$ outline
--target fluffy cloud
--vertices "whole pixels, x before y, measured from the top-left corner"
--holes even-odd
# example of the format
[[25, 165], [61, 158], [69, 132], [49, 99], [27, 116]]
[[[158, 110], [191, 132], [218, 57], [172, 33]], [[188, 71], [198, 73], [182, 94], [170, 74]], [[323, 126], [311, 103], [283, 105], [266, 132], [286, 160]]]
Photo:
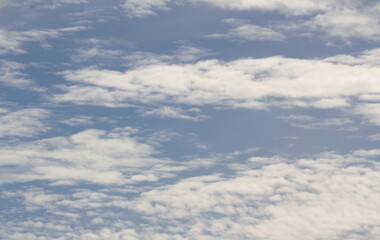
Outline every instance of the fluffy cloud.
[[9, 137], [32, 137], [40, 133], [48, 130], [49, 128], [44, 122], [43, 120], [50, 116], [50, 112], [44, 109], [36, 108], [32, 108], [28, 109], [24, 109], [16, 111], [0, 113], [0, 138]]
[[[271, 239], [275, 240], [316, 239], [376, 239], [379, 233], [380, 209], [378, 203], [380, 196], [378, 184], [380, 177], [380, 166], [377, 159], [380, 154], [380, 149], [357, 150], [349, 154], [323, 153], [305, 158], [290, 159], [279, 156], [265, 157], [254, 156], [243, 162], [226, 164], [221, 154], [219, 168], [200, 174], [197, 170], [188, 176], [171, 183], [162, 182], [153, 188], [136, 188], [132, 190], [127, 186], [118, 189], [107, 188], [94, 190], [74, 189], [69, 193], [54, 193], [53, 191], [34, 188], [23, 191], [2, 191], [2, 199], [20, 199], [25, 209], [30, 212], [45, 210], [50, 222], [43, 219], [32, 221], [27, 219], [17, 222], [7, 221], [0, 230], [2, 235], [13, 229], [18, 229], [19, 234], [29, 234], [29, 236], [42, 237], [49, 233], [50, 239], [68, 238], [73, 239], [153, 239], [195, 239]], [[13, 235], [9, 232], [11, 239], [21, 239], [24, 235]], [[71, 224], [79, 221], [87, 224], [81, 225]], [[137, 217], [141, 220], [132, 222]]]
[[[116, 129], [110, 132], [92, 129], [83, 131], [68, 137], [58, 137], [23, 143], [7, 145], [3, 145], [0, 149], [1, 160], [0, 165], [4, 166], [1, 176], [1, 183], [14, 182], [25, 182], [39, 180], [49, 181], [54, 185], [70, 185], [80, 182], [85, 182], [97, 184], [112, 184], [116, 185], [139, 182], [154, 182], [161, 178], [170, 178], [175, 176], [175, 172], [186, 169], [172, 164], [167, 160], [153, 157], [157, 152], [152, 145], [140, 141], [138, 137], [132, 136], [137, 130], [127, 127]], [[14, 114], [6, 118], [4, 129], [9, 129], [3, 134], [30, 134], [27, 118], [16, 127], [11, 119], [15, 119], [20, 122], [19, 117], [13, 117]], [[33, 124], [30, 128], [35, 131]]]
[[358, 114], [363, 115], [365, 119], [369, 122], [373, 124], [380, 125], [380, 103], [366, 103], [364, 104], [359, 104], [356, 108], [355, 112]]
[[[110, 106], [125, 106], [132, 104], [175, 104], [204, 105], [208, 104], [236, 108], [244, 108], [263, 109], [275, 106], [283, 108], [294, 107], [313, 107], [323, 109], [349, 107], [355, 103], [351, 99], [361, 98], [369, 94], [377, 96], [380, 92], [380, 85], [378, 79], [380, 72], [378, 57], [378, 50], [365, 51], [362, 55], [350, 56], [348, 63], [346, 57], [339, 56], [330, 58], [305, 60], [278, 56], [258, 59], [247, 58], [228, 62], [213, 60], [200, 61], [192, 64], [169, 64], [161, 62], [138, 66], [133, 69], [123, 72], [93, 68], [86, 68], [74, 71], [66, 71], [62, 73], [67, 81], [74, 84], [70, 86], [60, 86], [64, 93], [51, 96], [55, 102], [70, 102], [78, 104], [84, 104]], [[374, 59], [367, 63], [367, 58]]]
[[[378, 40], [380, 36], [380, 23], [378, 17], [380, 10], [379, 4], [363, 1], [357, 1], [347, 0], [341, 1], [335, 0], [331, 1], [301, 0], [286, 1], [274, 0], [239, 0], [235, 1], [221, 0], [145, 0], [141, 1], [131, 0], [125, 0], [123, 7], [129, 16], [138, 17], [143, 17], [151, 15], [155, 15], [157, 11], [164, 10], [168, 10], [170, 4], [205, 4], [222, 9], [244, 11], [252, 10], [259, 11], [274, 11], [288, 16], [290, 20], [285, 26], [276, 26], [278, 31], [268, 28], [247, 24], [236, 27], [226, 34], [213, 34], [209, 37], [220, 38], [239, 38], [247, 40], [266, 40], [271, 39], [282, 40], [289, 32], [285, 31], [293, 28], [297, 28], [303, 32], [310, 32], [311, 30], [315, 33], [324, 32], [331, 37], [337, 37], [346, 39], [353, 38], [361, 38], [374, 40]], [[300, 24], [289, 17], [304, 15], [304, 19], [302, 24]]]
[[236, 171], [233, 176], [221, 176], [215, 175], [189, 178], [169, 186], [143, 193], [136, 203], [136, 210], [160, 222], [167, 222], [172, 228], [169, 235], [179, 234], [186, 239], [300, 239], [330, 239], [348, 237], [354, 237], [356, 232], [360, 232], [363, 239], [375, 239], [378, 227], [377, 223], [380, 217], [380, 210], [377, 203], [380, 193], [377, 184], [380, 176], [379, 167], [376, 161], [367, 160], [353, 155], [343, 156], [332, 154], [325, 154], [315, 158], [294, 160], [279, 158], [251, 158], [248, 165], [232, 165]]

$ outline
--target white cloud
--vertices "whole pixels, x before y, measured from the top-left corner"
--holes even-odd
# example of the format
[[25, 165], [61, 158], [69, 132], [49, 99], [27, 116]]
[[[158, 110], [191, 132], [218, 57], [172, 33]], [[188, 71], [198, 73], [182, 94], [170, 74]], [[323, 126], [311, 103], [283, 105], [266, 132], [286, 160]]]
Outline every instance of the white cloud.
[[10, 86], [22, 88], [28, 86], [32, 85], [32, 81], [29, 79], [25, 78], [23, 73], [22, 72], [25, 66], [24, 65], [20, 63], [7, 61], [3, 60], [0, 60], [0, 83]]
[[380, 177], [379, 166], [377, 162], [355, 157], [354, 155], [342, 156], [335, 154], [326, 154], [312, 159], [299, 159], [294, 161], [289, 159], [274, 160], [270, 158], [265, 158], [259, 161], [252, 157], [251, 165], [235, 165], [236, 172], [230, 177], [211, 176], [188, 178], [183, 180], [178, 183], [143, 193], [135, 202], [135, 209], [152, 219], [161, 222], [168, 222], [172, 226], [176, 226], [168, 235], [179, 234], [186, 239], [279, 239], [283, 240], [304, 239], [339, 239], [345, 237], [349, 238], [360, 232], [360, 239], [376, 239], [380, 209], [377, 203], [380, 197], [380, 193], [376, 183]]
[[73, 32], [85, 30], [87, 28], [78, 26], [77, 27], [73, 27], [54, 29], [30, 30], [21, 32], [15, 31], [11, 31], [0, 29], [0, 54], [13, 53], [25, 53], [25, 51], [22, 47], [23, 44], [27, 42], [38, 42], [42, 43], [48, 38], [54, 38], [62, 36], [63, 34]]
[[239, 0], [235, 1], [221, 0], [189, 0], [194, 3], [201, 2], [206, 3], [219, 8], [231, 10], [252, 10], [271, 11], [275, 11], [289, 15], [298, 15], [309, 14], [314, 12], [326, 10], [336, 3], [338, 1], [332, 1], [324, 0], [320, 1], [308, 0], [295, 0], [291, 1], [271, 0]]
[[380, 59], [380, 49], [373, 49], [371, 50], [367, 50], [362, 52], [362, 53], [354, 55], [339, 55], [327, 58], [325, 60], [329, 62], [338, 63], [342, 63], [350, 65], [363, 65], [361, 64], [371, 65], [375, 67], [379, 65]]
[[[324, 0], [320, 1], [312, 0], [294, 0], [290, 1], [272, 0], [237, 0], [233, 1], [227, 0], [125, 0], [123, 5], [129, 16], [138, 17], [143, 17], [153, 15], [162, 10], [170, 10], [169, 4], [203, 4], [227, 10], [244, 11], [266, 11], [277, 12], [288, 16], [290, 20], [286, 25], [281, 25], [277, 26], [277, 31], [271, 28], [265, 28], [258, 26], [247, 24], [236, 27], [226, 34], [215, 34], [209, 35], [209, 37], [220, 38], [237, 38], [248, 40], [283, 40], [290, 32], [284, 32], [284, 30], [295, 27], [302, 32], [311, 32], [316, 35], [322, 32], [326, 33], [331, 37], [337, 37], [345, 39], [356, 38], [361, 38], [375, 40], [379, 40], [380, 34], [380, 22], [378, 16], [380, 12], [379, 4], [364, 1], [342, 0]], [[289, 17], [304, 15], [304, 19], [301, 24]]]
[[241, 20], [233, 19], [226, 19], [222, 21], [234, 27], [226, 33], [220, 34], [213, 34], [207, 35], [204, 37], [213, 38], [220, 38], [235, 39], [243, 41], [281, 41], [285, 39], [285, 37], [282, 33], [275, 30], [271, 28], [253, 25]]
[[[349, 154], [322, 153], [306, 158], [291, 159], [278, 156], [268, 157], [254, 156], [243, 162], [230, 164], [221, 161], [217, 169], [200, 176], [197, 170], [190, 176], [168, 183], [163, 182], [157, 186], [135, 188], [132, 195], [124, 195], [116, 189], [109, 188], [89, 190], [78, 188], [66, 193], [55, 193], [50, 190], [33, 188], [22, 191], [2, 191], [2, 197], [6, 199], [21, 198], [24, 208], [28, 211], [38, 211], [45, 209], [46, 213], [44, 218], [37, 218], [33, 221], [4, 222], [3, 229], [38, 237], [48, 232], [51, 239], [109, 239], [126, 238], [146, 240], [151, 239], [229, 239], [271, 239], [275, 240], [318, 239], [376, 239], [379, 232], [380, 207], [378, 203], [380, 199], [380, 191], [378, 184], [380, 177], [380, 166], [377, 160], [380, 153], [380, 149], [357, 150]], [[25, 235], [20, 235], [12, 239], [20, 239]], [[130, 186], [122, 186], [129, 191]], [[130, 221], [137, 218], [142, 221]]]
[[[54, 185], [65, 185], [80, 182], [87, 182], [95, 184], [106, 185], [114, 184], [115, 185], [148, 181], [156, 181], [162, 178], [172, 178], [176, 172], [185, 170], [186, 168], [174, 164], [169, 160], [161, 159], [154, 156], [157, 152], [151, 144], [141, 142], [140, 137], [132, 135], [137, 131], [129, 127], [115, 129], [110, 132], [92, 129], [83, 131], [67, 137], [59, 137], [51, 138], [30, 142], [23, 142], [16, 144], [0, 146], [0, 155], [4, 157], [0, 161], [0, 165], [5, 166], [1, 172], [1, 177], [0, 181], [3, 183], [14, 182], [26, 182], [38, 180], [50, 181]], [[17, 133], [9, 132], [5, 134], [31, 134], [29, 129], [22, 131], [22, 127], [15, 126], [11, 126], [12, 123], [6, 123], [10, 126], [4, 126], [7, 131], [18, 131]], [[21, 125], [25, 128], [29, 125], [26, 124]], [[9, 170], [6, 166], [12, 166]]]
[[156, 15], [156, 11], [169, 10], [170, 8], [166, 5], [171, 2], [173, 1], [171, 0], [125, 0], [122, 6], [125, 10], [127, 14], [128, 15], [132, 17], [143, 17], [151, 15]]
[[332, 37], [351, 38], [360, 38], [376, 40], [380, 40], [380, 21], [378, 17], [379, 11], [373, 11], [372, 6], [367, 9], [362, 10], [356, 9], [347, 9], [335, 11], [330, 11], [316, 16], [310, 21], [310, 26], [316, 28], [316, 30], [326, 32]]
[[220, 8], [230, 10], [250, 10], [271, 11], [275, 11], [290, 15], [300, 15], [307, 14], [328, 9], [335, 5], [337, 1], [321, 0], [323, 1], [305, 0], [282, 1], [280, 0], [238, 0], [234, 1], [222, 0], [125, 0], [123, 6], [126, 10], [128, 15], [135, 17], [143, 17], [151, 15], [155, 15], [157, 11], [170, 10], [168, 4], [184, 4], [182, 3], [197, 4], [201, 3]]
[[102, 62], [107, 61], [111, 61], [120, 57], [123, 53], [122, 51], [105, 49], [100, 46], [92, 46], [94, 47], [77, 49], [73, 55], [71, 57], [73, 61], [78, 62], [94, 61], [94, 60], [98, 61], [101, 60]]
[[[66, 71], [62, 73], [66, 80], [74, 85], [62, 87], [63, 93], [51, 96], [52, 100], [58, 102], [68, 102], [79, 104], [99, 105], [116, 107], [120, 106], [152, 104], [165, 104], [212, 105], [236, 108], [266, 109], [272, 107], [288, 108], [293, 107], [311, 107], [324, 109], [333, 108], [346, 108], [355, 106], [356, 102], [350, 99], [361, 99], [369, 94], [380, 95], [380, 85], [378, 78], [380, 71], [377, 60], [378, 50], [372, 50], [349, 58], [340, 56], [323, 59], [304, 59], [287, 58], [278, 56], [258, 59], [248, 58], [225, 62], [214, 60], [199, 61], [194, 63], [180, 64], [157, 62], [137, 66], [125, 72], [92, 68], [86, 68], [74, 71]], [[372, 59], [367, 65], [366, 59]]]
[[369, 122], [373, 124], [380, 125], [380, 103], [362, 103], [364, 104], [359, 104], [356, 108], [355, 113], [365, 116], [363, 117]]
[[81, 4], [86, 3], [90, 0], [23, 0], [22, 2], [18, 1], [8, 0], [0, 0], [0, 8], [13, 7], [18, 7], [28, 5], [26, 6], [31, 6], [39, 8], [44, 8], [53, 9], [69, 4]]
[[151, 65], [164, 63], [168, 64], [169, 63], [175, 64], [180, 63], [186, 63], [193, 62], [206, 57], [210, 56], [215, 54], [210, 50], [205, 48], [201, 48], [190, 45], [181, 45], [175, 50], [174, 50], [172, 55], [156, 54], [148, 52], [135, 52], [123, 57], [123, 60], [127, 61], [126, 66], [137, 67], [144, 65]]
[[74, 117], [64, 120], [60, 121], [63, 123], [71, 126], [75, 126], [90, 125], [94, 123], [93, 120], [93, 118], [89, 116], [76, 116], [78, 117]]
[[50, 116], [50, 112], [44, 109], [36, 108], [31, 108], [29, 109], [24, 109], [16, 111], [4, 113], [5, 114], [0, 114], [0, 137], [32, 137], [40, 133], [48, 130], [49, 128], [44, 122], [43, 120]]
[[155, 109], [143, 111], [143, 116], [156, 116], [162, 118], [174, 118], [186, 120], [195, 121], [199, 121], [203, 120], [208, 117], [204, 115], [200, 115], [195, 112], [196, 114], [195, 116], [191, 116], [195, 114], [193, 109], [185, 110], [178, 108], [166, 106]]
[[323, 129], [342, 130], [351, 131], [356, 130], [358, 129], [352, 126], [354, 122], [351, 119], [347, 118], [330, 118], [320, 119], [307, 115], [290, 115], [288, 116], [284, 116], [279, 118], [281, 119], [293, 126], [296, 127], [307, 129]]

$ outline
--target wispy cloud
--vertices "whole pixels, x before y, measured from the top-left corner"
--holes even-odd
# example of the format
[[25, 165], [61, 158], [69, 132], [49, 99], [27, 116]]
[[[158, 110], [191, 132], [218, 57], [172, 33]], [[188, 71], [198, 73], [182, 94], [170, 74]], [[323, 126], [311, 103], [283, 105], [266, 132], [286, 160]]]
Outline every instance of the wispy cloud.
[[200, 121], [205, 119], [208, 117], [205, 115], [199, 114], [200, 110], [201, 109], [195, 108], [184, 110], [182, 108], [178, 108], [174, 107], [165, 106], [159, 108], [150, 110], [142, 111], [142, 115], [145, 116], [154, 116], [162, 118], [174, 118], [193, 121]]
[[0, 29], [0, 54], [13, 53], [27, 53], [23, 48], [22, 44], [29, 42], [37, 42], [41, 43], [45, 41], [49, 38], [54, 38], [59, 37], [66, 33], [81, 31], [85, 30], [86, 27], [77, 26], [73, 27], [54, 29], [43, 29], [23, 31], [11, 31], [3, 29]]
[[354, 127], [354, 123], [351, 119], [342, 117], [340, 118], [326, 118], [320, 119], [307, 115], [291, 115], [287, 116], [283, 116], [279, 118], [281, 119], [293, 126], [296, 127], [307, 129], [323, 129], [340, 130], [351, 131], [358, 130], [358, 129]]
[[225, 33], [219, 33], [206, 35], [205, 37], [209, 38], [220, 39], [227, 39], [245, 41], [281, 41], [285, 39], [285, 35], [280, 32], [273, 29], [269, 27], [264, 27], [251, 24], [243, 20], [235, 19], [224, 19], [223, 22], [227, 24], [232, 26], [233, 28], [229, 30]]

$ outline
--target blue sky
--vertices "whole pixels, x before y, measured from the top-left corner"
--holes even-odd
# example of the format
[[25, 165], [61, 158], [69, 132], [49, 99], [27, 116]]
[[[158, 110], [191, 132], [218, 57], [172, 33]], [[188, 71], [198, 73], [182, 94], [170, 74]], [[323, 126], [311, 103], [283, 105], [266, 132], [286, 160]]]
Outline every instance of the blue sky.
[[26, 0], [20, 1], [0, 0], [0, 210], [0, 238], [14, 240], [82, 239], [89, 240], [117, 239], [124, 240], [206, 240], [255, 239], [260, 240], [377, 239], [380, 234], [380, 166], [379, 162], [380, 120], [380, 4], [376, 1], [332, 0], [235, 0]]

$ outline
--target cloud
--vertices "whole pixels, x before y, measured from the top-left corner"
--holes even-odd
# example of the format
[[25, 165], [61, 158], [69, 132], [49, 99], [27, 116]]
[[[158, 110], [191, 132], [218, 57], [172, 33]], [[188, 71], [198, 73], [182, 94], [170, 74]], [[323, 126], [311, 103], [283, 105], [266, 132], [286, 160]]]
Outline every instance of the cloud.
[[361, 38], [373, 40], [380, 40], [380, 22], [377, 16], [380, 12], [380, 11], [374, 11], [372, 6], [362, 10], [360, 9], [348, 9], [333, 11], [333, 10], [325, 13], [316, 15], [309, 24], [310, 26], [315, 28], [317, 31], [321, 31], [325, 32], [332, 37], [338, 37], [346, 39], [353, 38]]
[[122, 51], [105, 49], [99, 46], [93, 46], [95, 47], [88, 48], [84, 48], [75, 50], [75, 54], [71, 55], [72, 60], [76, 62], [83, 62], [92, 61], [96, 60], [97, 61], [101, 60], [101, 62], [111, 61], [120, 57], [123, 53]]
[[235, 1], [221, 0], [190, 0], [190, 2], [198, 3], [196, 2], [205, 3], [220, 8], [230, 10], [248, 10], [271, 11], [275, 11], [289, 15], [302, 15], [325, 10], [336, 4], [337, 1], [329, 1], [325, 0], [319, 1], [309, 0], [301, 1], [303, 0], [287, 1], [286, 2], [279, 0], [239, 0]]
[[[247, 24], [237, 26], [225, 34], [214, 34], [208, 35], [208, 37], [219, 38], [237, 38], [247, 40], [283, 40], [285, 36], [293, 34], [293, 31], [287, 31], [295, 28], [304, 33], [320, 34], [321, 32], [326, 33], [329, 37], [346, 39], [355, 38], [360, 38], [374, 40], [378, 40], [380, 36], [380, 22], [378, 18], [380, 11], [380, 4], [363, 1], [358, 1], [346, 0], [342, 1], [334, 0], [324, 0], [321, 1], [309, 0], [283, 1], [279, 0], [239, 0], [235, 1], [221, 0], [142, 0], [138, 1], [134, 0], [125, 0], [123, 6], [127, 14], [132, 17], [143, 17], [155, 15], [160, 11], [166, 10], [170, 10], [169, 5], [192, 4], [202, 4], [226, 10], [235, 11], [255, 11], [276, 12], [284, 15], [291, 20], [285, 25], [279, 23], [277, 27], [269, 28]], [[302, 24], [293, 18], [291, 18], [295, 16], [303, 16]]]
[[221, 0], [139, 0], [141, 1], [133, 0], [125, 0], [123, 6], [129, 16], [138, 17], [143, 17], [153, 15], [155, 15], [157, 11], [170, 10], [169, 4], [181, 4], [185, 3], [192, 4], [207, 4], [219, 8], [229, 10], [248, 10], [271, 11], [275, 11], [289, 15], [298, 15], [309, 14], [314, 12], [326, 10], [335, 5], [337, 1], [329, 1], [325, 0], [321, 1], [305, 0], [288, 1], [286, 2], [278, 0], [239, 0], [235, 1]]
[[332, 118], [320, 119], [307, 115], [290, 115], [288, 116], [284, 116], [279, 118], [281, 119], [293, 126], [296, 127], [307, 129], [323, 129], [342, 130], [351, 131], [356, 130], [358, 129], [352, 126], [354, 122], [351, 119], [347, 118]]
[[[18, 208], [31, 213], [44, 210], [44, 218], [31, 217], [16, 222], [8, 221], [3, 223], [2, 233], [9, 233], [15, 239], [20, 239], [26, 235], [40, 237], [48, 233], [51, 239], [67, 238], [76, 239], [113, 239], [117, 238], [146, 239], [269, 239], [277, 240], [314, 239], [376, 239], [380, 229], [379, 223], [380, 213], [378, 202], [380, 195], [378, 184], [380, 177], [380, 166], [377, 160], [380, 149], [362, 149], [346, 154], [329, 152], [303, 158], [287, 158], [279, 156], [253, 156], [242, 162], [231, 161], [228, 165], [225, 161], [219, 162], [218, 168], [208, 169], [201, 173], [197, 169], [190, 175], [172, 182], [161, 182], [152, 187], [140, 187], [132, 189], [128, 184], [119, 189], [110, 187], [93, 189], [73, 188], [68, 192], [56, 191], [38, 188], [30, 188], [23, 191], [8, 190], [2, 192], [1, 197], [7, 200], [17, 200], [23, 204]], [[16, 231], [22, 235], [13, 235]], [[219, 161], [224, 157], [220, 154]]]
[[74, 117], [64, 120], [60, 121], [63, 123], [71, 126], [75, 126], [90, 125], [94, 123], [93, 118], [94, 117], [86, 116], [76, 116], [78, 117]]
[[122, 60], [127, 61], [126, 66], [134, 67], [138, 67], [142, 65], [151, 65], [164, 63], [169, 64], [185, 63], [194, 62], [199, 60], [216, 54], [210, 50], [205, 48], [201, 48], [190, 45], [182, 45], [172, 52], [174, 53], [170, 55], [160, 54], [156, 54], [148, 52], [135, 52], [131, 54], [124, 56]]
[[285, 39], [285, 37], [282, 33], [275, 30], [271, 28], [254, 25], [245, 22], [245, 21], [234, 19], [226, 19], [222, 21], [234, 27], [226, 33], [220, 34], [212, 34], [204, 36], [210, 38], [214, 38], [219, 39], [217, 38], [228, 39], [235, 39], [243, 41], [281, 41]]
[[173, 1], [169, 0], [142, 0], [144, 1], [136, 0], [125, 0], [122, 6], [125, 10], [127, 15], [133, 17], [144, 17], [152, 15], [156, 15], [156, 11], [163, 11], [171, 9], [166, 5], [171, 2]]
[[[160, 108], [144, 111], [143, 112], [142, 116], [156, 116], [162, 118], [174, 118], [193, 121], [199, 121], [203, 120], [208, 117], [207, 116], [198, 114], [200, 110], [196, 108], [185, 110], [178, 108], [166, 106]], [[195, 114], [193, 113], [197, 114], [195, 116], [191, 116]]]
[[[139, 182], [153, 182], [163, 178], [172, 178], [178, 170], [183, 172], [186, 168], [172, 164], [170, 160], [153, 156], [159, 152], [151, 145], [140, 141], [140, 137], [134, 136], [136, 129], [126, 127], [114, 129], [110, 132], [93, 129], [86, 130], [70, 136], [50, 138], [29, 142], [21, 142], [17, 144], [6, 145], [0, 146], [0, 153], [3, 157], [0, 163], [3, 167], [0, 182], [5, 183], [14, 182], [47, 181], [55, 185], [70, 185], [81, 182], [104, 185], [112, 185], [131, 184]], [[18, 131], [17, 133], [8, 132], [4, 134], [22, 135], [31, 134], [26, 121], [25, 119], [20, 123], [21, 127], [9, 124], [0, 129], [9, 129], [6, 131]], [[20, 120], [14, 117], [7, 116], [7, 120], [12, 119]], [[27, 129], [22, 131], [23, 127]]]
[[364, 116], [364, 117], [368, 122], [373, 124], [380, 125], [380, 103], [362, 103], [364, 104], [359, 104], [356, 108], [355, 113], [359, 114]]
[[0, 54], [15, 53], [27, 53], [22, 47], [23, 44], [29, 42], [44, 42], [48, 38], [54, 38], [62, 36], [62, 34], [73, 32], [82, 31], [86, 29], [86, 27], [76, 26], [78, 27], [73, 27], [54, 29], [31, 30], [20, 32], [16, 31], [12, 31], [0, 29]]
[[42, 121], [50, 116], [50, 112], [47, 110], [39, 108], [31, 108], [29, 109], [24, 109], [16, 111], [0, 114], [0, 138], [9, 137], [33, 137], [40, 133], [47, 131], [50, 128]]
[[376, 182], [380, 176], [378, 163], [352, 156], [343, 156], [332, 154], [327, 154], [316, 158], [294, 160], [270, 158], [250, 158], [251, 165], [235, 165], [236, 172], [231, 176], [219, 176], [215, 175], [189, 178], [183, 180], [175, 184], [143, 193], [135, 202], [135, 209], [149, 218], [177, 227], [166, 233], [170, 235], [179, 234], [185, 239], [284, 239], [288, 240], [301, 238], [308, 239], [327, 239], [351, 237], [357, 232], [361, 233], [362, 238], [375, 239], [376, 233], [379, 226], [375, 223], [379, 217], [377, 201], [379, 196], [376, 186]]
[[23, 70], [25, 66], [24, 65], [20, 63], [2, 60], [0, 60], [0, 83], [4, 84], [4, 85], [22, 88], [32, 85], [32, 80], [25, 78], [25, 74], [22, 73], [22, 69]]
[[39, 8], [44, 8], [53, 9], [69, 4], [81, 4], [86, 3], [90, 0], [25, 0], [21, 2], [9, 0], [0, 0], [0, 8], [16, 7], [27, 6], [31, 6]]
[[[61, 86], [62, 93], [52, 95], [51, 99], [56, 102], [68, 102], [78, 104], [98, 105], [115, 107], [132, 105], [183, 104], [192, 106], [211, 105], [233, 108], [268, 109], [272, 107], [288, 108], [295, 107], [310, 107], [323, 109], [340, 108], [348, 108], [358, 104], [352, 99], [359, 99], [370, 95], [379, 95], [380, 87], [378, 79], [379, 71], [377, 59], [378, 50], [366, 51], [362, 54], [350, 56], [347, 63], [347, 57], [337, 56], [324, 59], [300, 59], [277, 56], [265, 58], [247, 58], [226, 62], [215, 60], [206, 60], [193, 63], [178, 64], [161, 62], [156, 62], [136, 66], [126, 71], [119, 71], [100, 69], [94, 67], [75, 70], [68, 70], [61, 73], [70, 85]], [[364, 59], [373, 59], [367, 63]]]

